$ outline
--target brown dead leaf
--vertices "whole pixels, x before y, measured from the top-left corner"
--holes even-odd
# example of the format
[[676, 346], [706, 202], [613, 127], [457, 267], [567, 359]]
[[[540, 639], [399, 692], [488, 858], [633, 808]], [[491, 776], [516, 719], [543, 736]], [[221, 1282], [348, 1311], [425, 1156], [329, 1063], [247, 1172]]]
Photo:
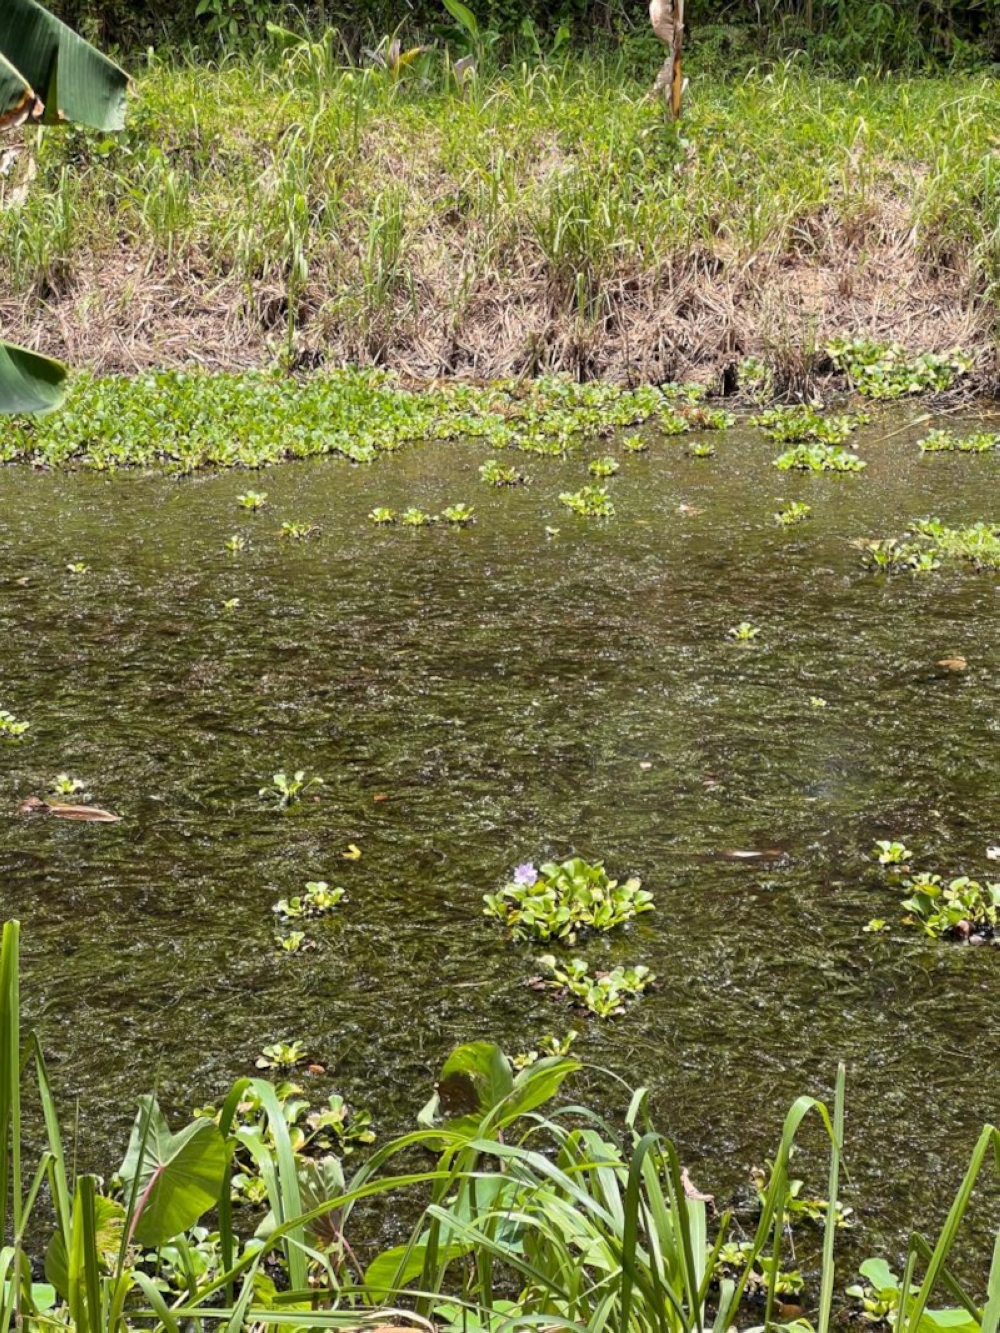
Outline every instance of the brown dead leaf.
[[689, 1199], [714, 1204], [714, 1195], [703, 1193], [696, 1188], [690, 1178], [687, 1168], [685, 1166], [681, 1171], [681, 1181], [685, 1195]]
[[967, 669], [967, 660], [961, 656], [939, 659], [936, 664], [937, 666], [953, 672], [961, 672]]
[[46, 801], [33, 796], [21, 802], [17, 808], [18, 813], [24, 815], [38, 814], [84, 822], [120, 822], [121, 817], [109, 811], [97, 807]]

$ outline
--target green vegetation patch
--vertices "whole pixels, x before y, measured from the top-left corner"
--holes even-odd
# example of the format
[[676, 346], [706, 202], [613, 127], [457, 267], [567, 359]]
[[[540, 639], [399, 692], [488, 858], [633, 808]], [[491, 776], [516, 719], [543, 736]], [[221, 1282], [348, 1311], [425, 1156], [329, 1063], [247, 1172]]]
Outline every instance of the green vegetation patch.
[[[374, 370], [346, 369], [299, 378], [270, 373], [210, 374], [170, 371], [129, 378], [80, 376], [74, 383], [64, 410], [48, 417], [14, 419], [0, 433], [0, 461], [49, 466], [81, 465], [101, 469], [138, 466], [185, 472], [207, 467], [261, 467], [284, 460], [335, 454], [360, 464], [419, 439], [483, 438], [492, 449], [509, 448], [558, 456], [586, 440], [641, 425], [654, 418], [672, 434], [691, 428], [674, 409], [695, 404], [704, 391], [697, 386], [645, 386], [631, 390], [607, 383], [579, 384], [555, 375], [528, 382], [504, 381], [482, 387], [454, 384], [413, 391], [402, 388], [393, 376]], [[496, 484], [517, 484], [521, 473], [498, 467], [483, 478]], [[251, 513], [266, 505], [266, 494], [248, 490], [239, 501]]]
[[937, 452], [982, 453], [990, 452], [1000, 447], [1000, 433], [980, 432], [964, 437], [957, 436], [951, 431], [944, 429], [936, 429], [929, 432], [927, 436], [919, 442], [919, 447], [922, 452]]
[[858, 539], [854, 543], [862, 552], [862, 559], [866, 566], [875, 572], [927, 572], [939, 568], [943, 562], [949, 560], [970, 563], [978, 570], [1000, 570], [1000, 525], [981, 521], [965, 527], [949, 527], [938, 518], [915, 521], [904, 538]]
[[948, 391], [972, 370], [973, 358], [956, 348], [944, 354], [929, 352], [910, 355], [898, 342], [882, 343], [869, 340], [837, 338], [828, 343], [827, 349], [837, 368], [847, 374], [854, 388], [861, 394], [876, 399], [894, 399], [911, 394]]

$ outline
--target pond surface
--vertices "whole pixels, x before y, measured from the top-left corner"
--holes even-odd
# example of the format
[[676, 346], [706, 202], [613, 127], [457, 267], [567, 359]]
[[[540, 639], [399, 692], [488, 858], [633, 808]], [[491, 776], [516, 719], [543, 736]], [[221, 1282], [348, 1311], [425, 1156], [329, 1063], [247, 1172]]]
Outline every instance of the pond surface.
[[[0, 906], [23, 921], [25, 1010], [40, 1030], [67, 1113], [80, 1100], [79, 1162], [104, 1171], [118, 1165], [138, 1094], [155, 1085], [176, 1116], [218, 1097], [269, 1040], [299, 1038], [330, 1072], [311, 1085], [369, 1106], [381, 1136], [410, 1127], [447, 1052], [461, 1040], [496, 1039], [514, 1051], [575, 1026], [581, 1057], [652, 1088], [658, 1126], [675, 1136], [698, 1184], [724, 1197], [774, 1148], [786, 1106], [802, 1091], [830, 1094], [838, 1059], [848, 1062], [848, 1202], [860, 1208], [866, 1250], [898, 1246], [908, 1226], [940, 1220], [983, 1121], [995, 1118], [1000, 953], [933, 942], [899, 923], [899, 896], [867, 857], [876, 838], [903, 838], [926, 870], [988, 877], [987, 844], [1000, 841], [1000, 579], [963, 568], [880, 580], [863, 572], [852, 537], [898, 535], [911, 517], [996, 521], [1000, 457], [920, 456], [913, 408], [880, 417], [859, 444], [869, 469], [858, 477], [787, 477], [770, 466], [780, 449], [745, 427], [718, 437], [715, 458], [692, 460], [682, 440], [659, 440], [610, 483], [619, 517], [605, 524], [572, 517], [556, 496], [587, 481], [585, 459], [516, 458], [532, 477], [528, 488], [495, 492], [478, 481], [482, 444], [416, 446], [363, 469], [335, 460], [175, 480], [157, 476], [0, 472], [0, 705], [32, 723], [25, 743], [0, 749]], [[533, 951], [506, 943], [481, 906], [517, 863], [576, 853], [642, 877], [658, 908], [610, 942], [586, 943], [584, 957], [652, 965], [660, 986], [623, 1018], [602, 1024], [526, 987]], [[277, 953], [272, 903], [320, 877], [350, 894], [336, 918], [309, 927], [318, 950], [294, 957]], [[117, 826], [16, 818], [15, 806], [64, 770], [86, 779], [91, 798], [124, 816]], [[440, 507], [474, 503], [479, 521], [468, 531], [376, 529], [364, 517], [374, 505]], [[320, 799], [283, 813], [257, 798], [272, 772], [301, 767], [326, 779]], [[609, 1079], [591, 1072], [577, 1091], [611, 1111], [626, 1103]], [[812, 503], [811, 521], [784, 531], [772, 519], [780, 497]], [[269, 494], [269, 509], [250, 517], [235, 505], [248, 484]], [[281, 540], [282, 519], [320, 523], [315, 541]], [[730, 862], [722, 851], [782, 848], [778, 862]], [[727, 642], [727, 629], [747, 619], [763, 631], [748, 649]], [[862, 933], [873, 915], [893, 921], [888, 937]], [[238, 530], [251, 541], [239, 556], [222, 546]], [[959, 654], [969, 665], [957, 674], [934, 664]]]

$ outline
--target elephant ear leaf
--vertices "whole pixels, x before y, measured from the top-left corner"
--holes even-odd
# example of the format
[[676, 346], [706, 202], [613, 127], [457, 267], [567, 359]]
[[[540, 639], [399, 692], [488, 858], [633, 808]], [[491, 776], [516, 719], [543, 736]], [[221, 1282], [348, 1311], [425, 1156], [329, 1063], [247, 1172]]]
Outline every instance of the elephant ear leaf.
[[59, 362], [13, 344], [0, 342], [0, 413], [34, 413], [50, 411], [60, 404], [63, 398], [66, 368]]
[[134, 1124], [127, 1154], [119, 1173], [132, 1199], [131, 1233], [139, 1243], [152, 1247], [160, 1246], [196, 1223], [207, 1210], [217, 1204], [224, 1180], [230, 1148], [215, 1123], [205, 1119], [197, 1119], [177, 1133], [172, 1133], [154, 1097], [140, 1098], [140, 1110]]
[[49, 124], [76, 122], [105, 132], [123, 129], [128, 78], [123, 70], [46, 10], [37, 0], [4, 0], [0, 7], [0, 121], [40, 115]]

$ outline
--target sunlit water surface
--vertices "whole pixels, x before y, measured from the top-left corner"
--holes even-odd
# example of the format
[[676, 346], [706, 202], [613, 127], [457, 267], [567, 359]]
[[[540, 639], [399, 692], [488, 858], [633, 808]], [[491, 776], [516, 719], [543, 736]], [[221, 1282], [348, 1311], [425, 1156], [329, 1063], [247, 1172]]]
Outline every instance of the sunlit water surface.
[[[269, 1040], [300, 1038], [329, 1072], [310, 1084], [317, 1097], [334, 1089], [371, 1108], [381, 1136], [410, 1127], [446, 1052], [459, 1041], [492, 1038], [517, 1051], [573, 1024], [581, 1057], [652, 1089], [656, 1119], [676, 1140], [698, 1183], [725, 1198], [774, 1147], [784, 1109], [803, 1090], [829, 1095], [839, 1059], [848, 1063], [848, 1200], [863, 1222], [858, 1251], [899, 1246], [909, 1226], [940, 1220], [982, 1122], [996, 1118], [1000, 951], [932, 943], [899, 923], [898, 897], [868, 857], [875, 838], [903, 838], [927, 870], [986, 875], [985, 846], [1000, 839], [999, 578], [962, 569], [883, 580], [864, 573], [851, 538], [899, 534], [909, 518], [996, 519], [1000, 457], [920, 456], [913, 408], [878, 418], [861, 444], [869, 469], [859, 477], [789, 478], [770, 465], [779, 449], [747, 428], [719, 437], [714, 459], [690, 459], [681, 440], [658, 440], [609, 483], [619, 515], [607, 524], [572, 517], [556, 497], [586, 482], [585, 458], [527, 460], [529, 487], [495, 492], [478, 481], [482, 445], [428, 444], [359, 468], [335, 460], [177, 481], [157, 476], [0, 472], [0, 705], [32, 723], [25, 744], [0, 748], [0, 891], [3, 913], [23, 921], [26, 1011], [40, 1031], [68, 1119], [79, 1100], [78, 1162], [105, 1171], [118, 1164], [138, 1094], [155, 1085], [175, 1117], [218, 1097]], [[646, 962], [660, 977], [656, 990], [621, 1019], [601, 1023], [527, 988], [533, 950], [508, 944], [481, 907], [516, 863], [575, 853], [641, 876], [658, 909], [613, 940], [586, 943], [590, 961]], [[337, 918], [310, 927], [317, 951], [294, 957], [277, 953], [272, 903], [320, 877], [349, 891]], [[116, 826], [16, 817], [16, 804], [64, 769], [86, 779], [93, 798], [124, 816]], [[471, 530], [377, 530], [364, 517], [374, 505], [440, 507], [461, 500], [477, 507]], [[302, 767], [325, 778], [321, 797], [283, 814], [257, 798], [272, 772]], [[610, 1078], [590, 1071], [576, 1091], [613, 1114], [627, 1102]], [[772, 520], [780, 498], [808, 500], [813, 519], [787, 531]], [[323, 534], [305, 543], [278, 537], [281, 519], [318, 522]], [[235, 501], [249, 483], [271, 497], [262, 515], [244, 515]], [[727, 642], [727, 629], [746, 619], [762, 628], [748, 649]], [[784, 850], [780, 862], [728, 861], [721, 852]], [[862, 933], [873, 915], [894, 922], [886, 938]], [[228, 555], [225, 538], [245, 532], [249, 550]], [[959, 674], [934, 665], [959, 654], [969, 662]]]

